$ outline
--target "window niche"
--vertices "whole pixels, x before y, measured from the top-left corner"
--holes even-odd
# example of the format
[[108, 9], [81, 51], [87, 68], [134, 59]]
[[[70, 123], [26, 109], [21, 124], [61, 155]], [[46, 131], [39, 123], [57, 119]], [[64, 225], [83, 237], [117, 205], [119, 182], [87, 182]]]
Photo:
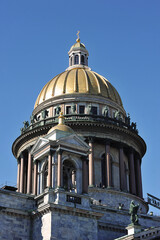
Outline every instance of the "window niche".
[[85, 105], [79, 105], [79, 114], [85, 114]]
[[75, 55], [74, 64], [79, 64], [79, 56], [77, 55]]
[[47, 163], [44, 168], [43, 174], [44, 180], [43, 188], [46, 189], [48, 186], [48, 163]]
[[71, 114], [71, 106], [66, 106], [66, 114]]
[[73, 163], [71, 162], [73, 161], [68, 160], [64, 160], [63, 165], [63, 186], [66, 192], [67, 191], [71, 191], [75, 192], [76, 190], [76, 169]]
[[85, 63], [85, 59], [83, 55], [81, 55], [81, 64], [84, 65]]

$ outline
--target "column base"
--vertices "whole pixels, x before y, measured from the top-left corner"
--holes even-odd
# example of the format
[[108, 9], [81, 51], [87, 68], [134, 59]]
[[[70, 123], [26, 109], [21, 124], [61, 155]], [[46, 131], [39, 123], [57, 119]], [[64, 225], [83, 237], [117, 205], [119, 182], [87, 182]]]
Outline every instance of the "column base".
[[128, 232], [128, 235], [135, 234], [139, 232], [141, 232], [141, 225], [139, 224], [131, 224], [133, 223], [129, 224], [126, 228]]
[[89, 188], [94, 188], [96, 186], [92, 185], [89, 185]]
[[63, 187], [57, 187], [56, 190], [65, 191]]

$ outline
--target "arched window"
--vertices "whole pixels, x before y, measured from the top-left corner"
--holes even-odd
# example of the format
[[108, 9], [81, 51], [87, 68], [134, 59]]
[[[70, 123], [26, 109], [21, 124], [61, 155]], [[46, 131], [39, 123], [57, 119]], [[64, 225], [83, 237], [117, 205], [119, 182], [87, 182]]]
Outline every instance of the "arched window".
[[48, 184], [48, 163], [45, 165], [44, 171], [43, 175], [44, 173], [43, 177], [44, 175], [44, 189], [47, 188]]
[[74, 64], [79, 64], [79, 56], [77, 55], [75, 55]]
[[73, 163], [69, 160], [65, 160], [63, 163], [63, 186], [66, 191], [75, 191], [76, 187], [76, 169]]
[[85, 63], [85, 59], [83, 55], [81, 55], [81, 64], [84, 65]]

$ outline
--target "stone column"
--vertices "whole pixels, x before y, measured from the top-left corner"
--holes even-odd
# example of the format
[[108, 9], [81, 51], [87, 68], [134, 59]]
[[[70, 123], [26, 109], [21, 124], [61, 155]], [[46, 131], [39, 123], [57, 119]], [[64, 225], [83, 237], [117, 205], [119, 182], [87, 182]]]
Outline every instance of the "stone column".
[[93, 143], [93, 139], [90, 139], [89, 141], [90, 151], [91, 151], [89, 155], [89, 186], [92, 187], [94, 186], [94, 154]]
[[129, 159], [129, 173], [130, 187], [130, 193], [132, 194], [136, 194], [136, 188], [135, 175], [135, 171], [134, 160], [134, 156], [133, 149], [130, 150]]
[[57, 187], [60, 188], [62, 187], [62, 150], [59, 150], [58, 153], [58, 163], [57, 178]]
[[30, 194], [32, 191], [32, 159], [31, 154], [32, 153], [28, 152], [28, 167], [27, 182], [27, 194]]
[[34, 163], [34, 180], [33, 193], [35, 195], [37, 195], [37, 168], [38, 164], [36, 160]]
[[82, 179], [82, 192], [84, 193], [88, 193], [88, 180], [87, 165], [87, 160], [88, 162], [87, 158], [83, 158], [82, 161], [82, 176], [83, 174]]
[[79, 52], [78, 57], [78, 61], [79, 59], [78, 64], [81, 64], [81, 54]]
[[140, 158], [137, 158], [136, 161], [136, 169], [137, 183], [137, 195], [141, 198], [143, 198], [142, 183], [141, 168], [141, 162]]
[[17, 159], [18, 166], [17, 167], [17, 190], [19, 193], [20, 189], [20, 172], [21, 168], [20, 161], [21, 160]]
[[49, 117], [53, 117], [53, 107], [50, 107], [49, 110]]
[[119, 163], [120, 177], [120, 188], [122, 191], [125, 190], [125, 178], [124, 163], [124, 157], [123, 146], [120, 146], [119, 151]]
[[52, 156], [51, 151], [48, 156], [48, 184], [47, 184], [50, 189], [52, 186]]
[[106, 187], [109, 188], [112, 186], [112, 173], [111, 166], [110, 151], [110, 146], [109, 142], [106, 142], [105, 149], [105, 158], [106, 162], [105, 167], [106, 165], [106, 172], [105, 170], [106, 174]]
[[69, 66], [71, 66], [71, 56], [69, 56]]
[[56, 155], [55, 152], [52, 156], [52, 187], [55, 188], [56, 188], [57, 184], [56, 171], [56, 169], [55, 156]]
[[21, 158], [20, 162], [21, 160], [20, 166], [21, 164], [20, 173], [20, 192], [23, 193], [24, 193], [24, 156], [25, 155], [21, 154]]

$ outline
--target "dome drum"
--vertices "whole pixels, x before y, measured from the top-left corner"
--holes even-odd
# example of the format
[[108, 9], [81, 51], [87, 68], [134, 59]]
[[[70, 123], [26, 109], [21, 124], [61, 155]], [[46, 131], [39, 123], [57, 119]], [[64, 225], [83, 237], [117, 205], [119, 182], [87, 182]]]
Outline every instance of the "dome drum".
[[[136, 128], [134, 127], [134, 123], [130, 123], [130, 118], [126, 117], [123, 123], [121, 119], [111, 118], [106, 116], [102, 116], [85, 114], [67, 114], [69, 115], [64, 115], [65, 123], [69, 126], [73, 128], [77, 133], [85, 137], [94, 136], [94, 133], [103, 143], [103, 139], [111, 139], [115, 142], [122, 141], [125, 145], [129, 146], [133, 146], [136, 141], [135, 150], [142, 156], [144, 155], [146, 150], [146, 146], [142, 138], [137, 134], [138, 132]], [[17, 158], [17, 151], [16, 149], [20, 148], [19, 143], [23, 144], [23, 142], [27, 142], [27, 139], [31, 139], [35, 136], [42, 135], [46, 134], [49, 129], [54, 126], [58, 123], [58, 116], [50, 118], [47, 118], [34, 123], [31, 123], [26, 129], [22, 131], [22, 135], [14, 142], [13, 147], [13, 153]], [[122, 134], [125, 136], [122, 138]], [[24, 141], [20, 141], [21, 138]], [[129, 142], [129, 138], [131, 139]]]

